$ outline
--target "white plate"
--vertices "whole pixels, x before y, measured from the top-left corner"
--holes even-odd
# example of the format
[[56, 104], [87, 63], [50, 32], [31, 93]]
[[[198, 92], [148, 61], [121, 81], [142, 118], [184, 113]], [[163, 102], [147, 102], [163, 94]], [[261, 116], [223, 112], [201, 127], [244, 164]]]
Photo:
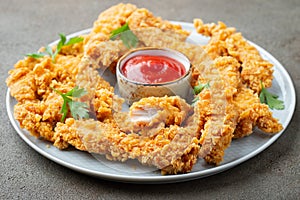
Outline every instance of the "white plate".
[[[215, 174], [231, 168], [253, 157], [261, 152], [277, 140], [287, 127], [293, 115], [296, 103], [295, 90], [291, 79], [289, 75], [282, 65], [270, 54], [266, 50], [251, 42], [259, 51], [264, 59], [268, 60], [274, 64], [274, 76], [273, 85], [270, 91], [277, 94], [284, 101], [285, 109], [281, 111], [275, 110], [273, 112], [275, 117], [279, 119], [285, 129], [273, 136], [267, 136], [256, 129], [251, 136], [241, 139], [232, 141], [231, 146], [226, 150], [223, 162], [219, 166], [215, 167], [208, 165], [200, 158], [191, 172], [186, 174], [163, 176], [153, 168], [146, 167], [141, 165], [136, 161], [130, 161], [125, 163], [111, 162], [101, 156], [97, 156], [71, 148], [67, 150], [59, 150], [50, 143], [32, 136], [25, 130], [21, 129], [18, 122], [14, 119], [13, 112], [13, 107], [16, 103], [15, 99], [11, 97], [8, 88], [6, 99], [6, 103], [8, 115], [13, 126], [22, 139], [35, 150], [52, 161], [79, 172], [89, 175], [101, 178], [115, 181], [141, 183], [157, 183], [178, 182], [201, 178]], [[173, 22], [181, 24], [183, 28], [192, 32], [190, 39], [193, 41], [199, 41], [200, 44], [206, 44], [207, 38], [197, 35], [191, 23]], [[90, 29], [71, 34], [69, 37], [88, 33]]]

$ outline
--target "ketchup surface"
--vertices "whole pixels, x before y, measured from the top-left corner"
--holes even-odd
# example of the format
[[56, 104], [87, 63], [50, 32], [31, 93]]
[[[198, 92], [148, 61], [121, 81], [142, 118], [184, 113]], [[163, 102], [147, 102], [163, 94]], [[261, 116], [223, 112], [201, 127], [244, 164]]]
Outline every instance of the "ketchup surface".
[[124, 64], [121, 70], [122, 74], [129, 79], [136, 82], [152, 84], [159, 83], [163, 83], [173, 81], [183, 76], [186, 72], [184, 65], [178, 61], [172, 58], [164, 56], [139, 55], [131, 58]]

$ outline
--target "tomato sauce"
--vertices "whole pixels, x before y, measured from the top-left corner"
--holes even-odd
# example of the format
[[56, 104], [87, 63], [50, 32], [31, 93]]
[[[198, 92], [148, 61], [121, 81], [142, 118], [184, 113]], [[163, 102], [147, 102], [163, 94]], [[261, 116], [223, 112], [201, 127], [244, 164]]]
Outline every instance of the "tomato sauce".
[[124, 64], [121, 70], [122, 74], [129, 79], [136, 82], [152, 84], [159, 83], [164, 83], [168, 82], [173, 81], [183, 76], [186, 72], [184, 65], [178, 61], [172, 58], [163, 56], [140, 55], [131, 58]]

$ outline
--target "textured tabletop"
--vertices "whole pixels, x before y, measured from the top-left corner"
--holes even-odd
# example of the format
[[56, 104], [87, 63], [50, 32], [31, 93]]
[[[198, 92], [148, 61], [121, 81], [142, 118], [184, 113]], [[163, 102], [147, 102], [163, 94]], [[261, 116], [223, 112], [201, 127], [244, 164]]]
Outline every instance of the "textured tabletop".
[[[155, 185], [132, 184], [113, 182], [91, 177], [77, 172], [57, 164], [41, 155], [24, 142], [11, 125], [7, 114], [5, 102], [7, 88], [5, 81], [8, 76], [8, 72], [18, 60], [23, 58], [24, 53], [33, 52], [42, 46], [56, 39], [57, 33], [63, 32], [68, 34], [92, 27], [93, 22], [102, 11], [120, 2], [113, 0], [92, 0], [88, 1], [72, 0], [53, 0], [49, 1], [29, 0], [0, 0], [0, 69], [0, 97], [1, 101], [0, 108], [0, 153], [0, 199], [173, 199], [297, 199], [300, 195], [300, 139], [299, 126], [300, 122], [299, 105], [296, 105], [295, 113], [289, 126], [280, 138], [263, 152], [251, 159], [233, 168], [219, 174], [196, 180], [178, 183]], [[296, 89], [296, 96], [299, 97], [297, 91], [300, 86], [300, 0], [270, 0], [266, 1], [220, 0], [185, 0], [137, 1], [126, 1], [148, 9], [164, 19], [187, 22], [192, 22], [194, 18], [201, 18], [205, 23], [222, 21], [229, 25], [237, 28], [248, 39], [258, 44], [272, 54], [286, 69], [291, 76]]]

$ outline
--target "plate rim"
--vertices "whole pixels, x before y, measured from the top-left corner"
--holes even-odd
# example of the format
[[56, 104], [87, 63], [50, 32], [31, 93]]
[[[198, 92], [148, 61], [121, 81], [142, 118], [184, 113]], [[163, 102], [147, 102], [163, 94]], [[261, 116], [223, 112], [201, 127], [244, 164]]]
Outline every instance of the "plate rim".
[[[33, 142], [21, 131], [25, 131], [19, 127], [17, 121], [10, 110], [10, 104], [13, 99], [10, 94], [10, 88], [7, 89], [6, 98], [6, 103], [7, 113], [9, 118], [12, 125], [19, 135], [29, 146], [42, 155], [58, 164], [78, 172], [89, 175], [95, 177], [118, 182], [153, 184], [164, 183], [171, 183], [180, 182], [203, 178], [209, 176], [217, 174], [234, 167], [252, 158], [260, 153], [266, 149], [278, 139], [288, 127], [291, 121], [295, 111], [296, 103], [296, 97], [295, 88], [292, 79], [288, 72], [278, 60], [266, 50], [260, 46], [251, 41], [247, 40], [248, 42], [269, 58], [270, 58], [276, 69], [287, 79], [287, 85], [292, 86], [290, 96], [292, 104], [292, 108], [287, 117], [287, 123], [283, 130], [275, 135], [272, 136], [268, 141], [258, 148], [248, 154], [241, 157], [233, 161], [212, 168], [206, 169], [203, 171], [197, 171], [184, 174], [171, 175], [159, 176], [132, 176], [107, 173], [89, 169], [74, 165], [63, 160], [50, 154], [39, 147]], [[93, 29], [89, 28], [69, 34], [67, 37], [68, 38], [88, 33]], [[175, 23], [179, 24], [184, 27], [185, 26], [192, 30], [194, 30], [193, 24], [188, 22], [170, 21], [171, 23]], [[48, 45], [54, 45], [59, 41], [57, 40]]]

